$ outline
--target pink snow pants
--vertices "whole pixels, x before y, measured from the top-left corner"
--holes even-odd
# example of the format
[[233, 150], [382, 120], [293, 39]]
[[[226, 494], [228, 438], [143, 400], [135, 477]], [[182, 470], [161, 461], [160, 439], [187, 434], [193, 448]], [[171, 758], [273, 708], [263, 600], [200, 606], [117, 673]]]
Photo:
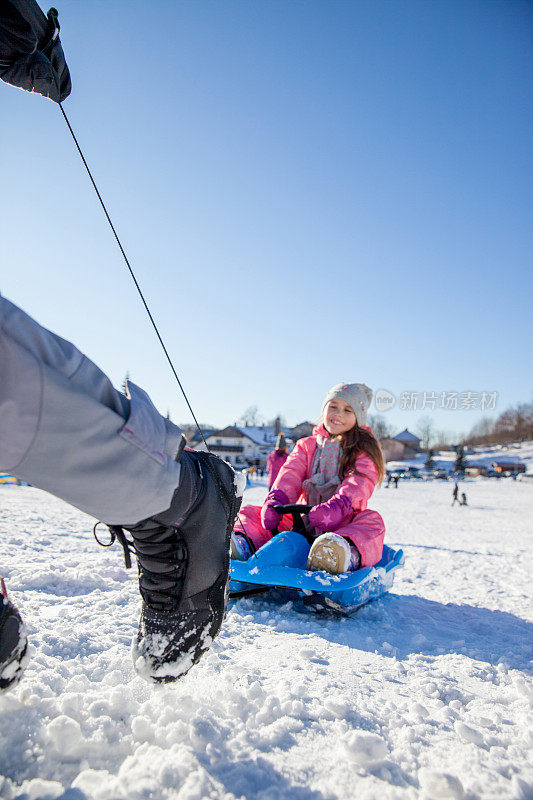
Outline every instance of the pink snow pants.
[[[361, 567], [369, 567], [374, 565], [381, 559], [382, 555], [385, 526], [382, 518], [378, 512], [367, 509], [354, 514], [350, 522], [334, 532], [350, 540], [359, 550], [361, 557]], [[244, 533], [253, 543], [257, 550], [271, 539], [273, 534], [262, 526], [260, 516], [261, 506], [247, 505], [241, 508], [234, 529], [237, 533]], [[292, 515], [283, 516], [278, 528], [281, 531], [292, 530]]]

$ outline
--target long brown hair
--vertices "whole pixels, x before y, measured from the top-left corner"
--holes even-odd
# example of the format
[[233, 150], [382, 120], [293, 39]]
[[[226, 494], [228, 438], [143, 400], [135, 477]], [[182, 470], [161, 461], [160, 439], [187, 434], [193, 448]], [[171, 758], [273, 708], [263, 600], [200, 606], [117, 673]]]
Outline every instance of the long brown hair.
[[341, 454], [339, 466], [339, 477], [343, 480], [350, 471], [358, 475], [364, 475], [356, 469], [355, 463], [357, 458], [360, 453], [364, 453], [370, 457], [376, 467], [378, 475], [378, 483], [381, 483], [385, 475], [385, 462], [382, 450], [379, 442], [370, 431], [360, 427], [356, 422], [353, 428], [341, 435]]

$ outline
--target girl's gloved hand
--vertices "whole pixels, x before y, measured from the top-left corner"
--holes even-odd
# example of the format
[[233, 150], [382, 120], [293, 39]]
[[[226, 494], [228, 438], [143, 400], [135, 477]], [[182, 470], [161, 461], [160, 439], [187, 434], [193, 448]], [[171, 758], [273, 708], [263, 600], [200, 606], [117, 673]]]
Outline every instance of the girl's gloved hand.
[[337, 530], [344, 523], [349, 521], [353, 513], [351, 502], [345, 495], [336, 495], [328, 501], [315, 506], [311, 510], [308, 515], [309, 522], [315, 528], [320, 531], [329, 532]]
[[281, 521], [282, 515], [275, 511], [273, 507], [277, 505], [284, 505], [289, 504], [288, 498], [284, 491], [279, 489], [275, 489], [270, 491], [261, 509], [261, 522], [264, 528], [268, 530], [273, 530]]

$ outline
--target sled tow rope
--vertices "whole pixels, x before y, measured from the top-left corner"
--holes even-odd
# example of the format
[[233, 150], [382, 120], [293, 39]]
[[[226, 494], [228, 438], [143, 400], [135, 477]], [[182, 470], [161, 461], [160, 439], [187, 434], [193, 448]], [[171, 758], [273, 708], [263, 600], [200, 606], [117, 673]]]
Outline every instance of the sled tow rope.
[[[208, 444], [187, 396], [155, 321], [132, 268], [100, 193], [71, 125], [61, 103], [57, 102], [91, 182], [114, 236], [133, 281], [168, 362], [181, 391], [195, 423], [205, 445], [207, 451], [210, 452]], [[237, 517], [245, 531], [244, 525], [238, 513]], [[126, 554], [125, 545], [121, 542]]]
[[103, 200], [70, 123], [61, 103], [58, 104], [63, 116], [89, 177], [91, 182], [125, 262], [153, 327], [175, 378], [177, 382], [208, 452], [209, 452], [209, 447], [195, 415], [186, 393], [183, 387], [161, 335], [137, 280]]

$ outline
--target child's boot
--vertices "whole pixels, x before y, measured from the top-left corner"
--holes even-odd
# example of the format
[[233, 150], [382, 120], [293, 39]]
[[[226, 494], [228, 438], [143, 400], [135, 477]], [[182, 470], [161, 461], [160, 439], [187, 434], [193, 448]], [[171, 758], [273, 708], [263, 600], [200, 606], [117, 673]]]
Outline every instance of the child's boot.
[[255, 551], [250, 540], [246, 536], [241, 533], [234, 531], [231, 536], [231, 543], [230, 554], [232, 559], [240, 561], [247, 561]]
[[357, 547], [345, 538], [335, 533], [324, 533], [314, 541], [309, 553], [307, 565], [307, 570], [328, 572], [334, 574], [340, 574], [358, 569], [360, 564], [360, 555]]

